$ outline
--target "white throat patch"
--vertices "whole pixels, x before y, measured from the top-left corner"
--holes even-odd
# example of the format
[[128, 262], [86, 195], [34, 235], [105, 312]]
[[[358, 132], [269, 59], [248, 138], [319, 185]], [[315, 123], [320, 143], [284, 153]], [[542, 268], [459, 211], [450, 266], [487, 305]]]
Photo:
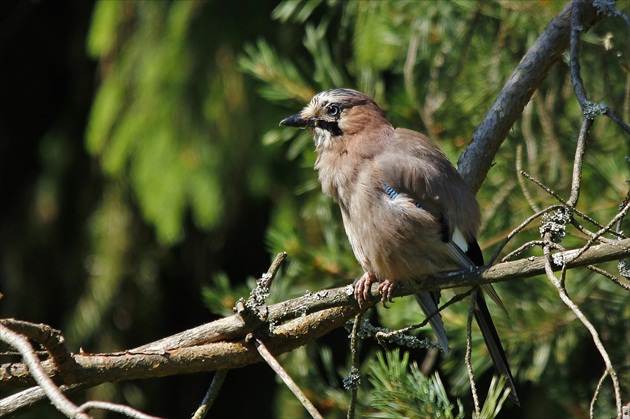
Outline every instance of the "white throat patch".
[[328, 149], [331, 145], [332, 133], [325, 129], [316, 126], [313, 130], [313, 136], [316, 147], [316, 150], [324, 149]]

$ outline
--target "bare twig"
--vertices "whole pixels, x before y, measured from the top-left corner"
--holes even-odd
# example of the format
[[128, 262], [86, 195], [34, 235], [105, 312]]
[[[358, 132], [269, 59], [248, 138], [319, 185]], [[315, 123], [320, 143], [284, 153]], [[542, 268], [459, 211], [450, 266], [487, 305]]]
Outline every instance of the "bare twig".
[[118, 404], [109, 402], [99, 401], [89, 401], [79, 406], [79, 411], [85, 412], [92, 409], [96, 409], [105, 410], [117, 413], [122, 414], [131, 418], [138, 419], [162, 419], [158, 417], [145, 414], [139, 411], [128, 406]]
[[610, 273], [604, 270], [599, 268], [592, 265], [587, 265], [586, 268], [603, 276], [611, 280], [612, 282], [628, 291], [630, 291], [630, 284], [627, 280], [625, 281], [624, 281]]
[[556, 132], [554, 112], [556, 99], [559, 97], [555, 91], [549, 92], [545, 97], [539, 89], [533, 98], [538, 110], [537, 114], [543, 132], [542, 136], [544, 140], [546, 152], [552, 157], [550, 164], [557, 171], [559, 179], [558, 184], [561, 187], [566, 184], [567, 178], [565, 170], [559, 169], [565, 167], [566, 162], [566, 158], [563, 152]]
[[609, 108], [605, 110], [604, 109], [603, 114], [607, 116], [620, 127], [628, 134], [630, 135], [630, 125], [626, 124], [614, 111]]
[[[54, 348], [54, 352], [62, 358], [71, 359], [68, 353], [60, 354], [60, 349], [63, 345], [63, 338], [60, 333], [46, 325], [36, 325], [21, 321], [11, 320], [3, 320], [0, 325], [0, 339], [18, 349], [30, 373], [39, 385], [44, 394], [58, 410], [68, 417], [80, 419], [91, 417], [85, 412], [91, 409], [97, 409], [106, 410], [122, 414], [132, 418], [143, 419], [159, 419], [153, 416], [147, 415], [131, 407], [108, 402], [96, 401], [89, 401], [79, 406], [72, 403], [64, 394], [64, 390], [58, 387], [48, 375], [32, 347], [25, 336], [7, 328], [4, 324], [9, 324], [16, 328], [37, 336], [49, 346]], [[57, 368], [61, 364], [56, 364]]]
[[379, 332], [377, 338], [387, 340], [393, 335], [402, 334], [425, 327], [431, 319], [440, 313], [445, 309], [455, 303], [461, 301], [469, 296], [473, 291], [473, 289], [469, 289], [468, 291], [462, 293], [458, 293], [451, 298], [446, 302], [434, 311], [427, 316], [422, 322], [399, 329], [386, 332]]
[[192, 417], [192, 419], [204, 419], [211, 408], [222, 386], [229, 371], [228, 369], [221, 369], [216, 372], [214, 376], [210, 386], [207, 391], [200, 405]]
[[617, 223], [617, 221], [625, 217], [625, 216], [630, 209], [630, 201], [625, 206], [607, 225], [602, 228], [592, 237], [589, 240], [580, 250], [576, 256], [576, 258], [581, 256], [602, 234], [612, 231], [613, 226]]
[[[276, 257], [265, 274], [257, 280], [257, 286], [252, 290], [248, 299], [245, 304], [248, 310], [253, 311], [264, 310], [266, 300], [269, 296], [269, 293], [272, 282], [282, 264], [287, 256], [286, 252], [281, 252]], [[259, 316], [264, 317], [264, 314], [259, 313]]]
[[[578, 231], [582, 233], [586, 236], [590, 238], [594, 238], [596, 235], [595, 233], [589, 230], [584, 227], [574, 218], [572, 218], [571, 223]], [[600, 237], [596, 238], [597, 241], [603, 243], [611, 243], [613, 242], [609, 239], [605, 237]]]
[[605, 370], [597, 385], [590, 404], [589, 411], [589, 417], [593, 419], [594, 418], [595, 418], [594, 414], [595, 404], [602, 386], [605, 380], [608, 375], [608, 370]]
[[269, 351], [265, 345], [261, 340], [256, 338], [254, 341], [256, 348], [261, 356], [283, 381], [294, 394], [313, 418], [319, 419], [323, 419], [323, 417], [317, 410], [313, 404], [308, 399], [275, 358]]
[[[536, 140], [536, 136], [533, 131], [532, 126], [532, 118], [533, 114], [534, 100], [530, 100], [523, 110], [521, 121], [523, 140], [525, 144], [527, 164], [529, 170], [534, 176], [538, 176], [538, 170], [540, 162], [538, 155], [538, 146]], [[542, 110], [537, 113], [544, 113]], [[521, 144], [517, 145], [522, 148]]]
[[[21, 391], [4, 398], [0, 400], [0, 417], [15, 417], [31, 409], [39, 403], [46, 399], [46, 394], [43, 388], [37, 385], [35, 386]], [[70, 385], [62, 385], [58, 388], [64, 393], [71, 393], [92, 387], [92, 385], [82, 384], [74, 384]]]
[[[492, 256], [488, 264], [492, 265], [500, 253], [510, 240], [526, 227], [526, 226], [539, 217], [549, 212], [562, 208], [562, 205], [553, 205], [534, 214], [528, 218], [524, 221], [507, 235], [504, 239], [499, 245]], [[527, 173], [522, 172], [524, 176]]]
[[[599, 337], [597, 330], [581, 311], [577, 305], [570, 299], [561, 281], [557, 279], [553, 272], [552, 267], [554, 264], [549, 246], [544, 246], [543, 251], [546, 258], [545, 265], [545, 271], [551, 283], [556, 287], [563, 302], [569, 307], [590, 333], [594, 343], [603, 359], [606, 366], [606, 369], [612, 380], [614, 389], [617, 414], [620, 418], [622, 413], [621, 402], [621, 396], [619, 383], [616, 372], [604, 347]], [[543, 237], [546, 242], [551, 242], [551, 235], [548, 231]]]
[[571, 194], [567, 202], [567, 205], [572, 208], [576, 207], [579, 198], [581, 181], [582, 179], [582, 171], [583, 159], [587, 144], [590, 130], [593, 124], [593, 119], [584, 118], [583, 121], [578, 138], [575, 155], [572, 176]]
[[570, 70], [575, 93], [579, 103], [584, 111], [589, 102], [580, 73], [579, 57], [580, 37], [582, 30], [583, 32], [582, 19], [582, 11], [585, 4], [584, 0], [575, 0], [571, 2], [571, 16], [570, 20], [571, 24], [570, 45]]
[[277, 274], [278, 271], [288, 256], [286, 252], [282, 252], [278, 253], [271, 265], [266, 274], [263, 275], [262, 279], [264, 280], [263, 284], [262, 284], [264, 288], [269, 289], [273, 280]]
[[71, 359], [69, 356], [69, 352], [66, 348], [64, 338], [59, 330], [54, 329], [47, 325], [43, 324], [36, 324], [14, 319], [1, 319], [0, 323], [9, 329], [21, 335], [34, 340], [44, 347], [54, 361], [56, 366], [60, 368]]
[[501, 263], [509, 260], [515, 256], [516, 256], [522, 252], [532, 247], [539, 246], [541, 246], [545, 243], [541, 240], [534, 240], [536, 241], [531, 241], [524, 244], [519, 247], [506, 255], [501, 259]]
[[466, 344], [465, 363], [471, 388], [471, 392], [473, 397], [475, 412], [473, 416], [478, 419], [481, 412], [479, 398], [477, 392], [471, 358], [472, 348], [472, 321], [474, 313], [476, 297], [477, 297], [478, 288], [474, 288], [472, 295], [467, 322], [467, 333]]
[[[627, 133], [630, 134], [630, 127], [611, 109], [604, 103], [594, 103], [588, 99], [580, 73], [579, 57], [580, 37], [585, 28], [585, 24], [586, 20], [584, 16], [586, 7], [591, 5], [584, 0], [575, 0], [571, 2], [571, 12], [570, 59], [570, 72], [576, 96], [582, 109], [584, 120], [592, 120], [599, 115], [606, 115], [611, 119]], [[626, 16], [613, 7], [612, 9], [618, 12], [615, 15], [627, 18]], [[606, 1], [597, 2], [599, 6], [606, 5]], [[608, 14], [608, 8], [605, 13]]]
[[[527, 173], [523, 172], [522, 174], [549, 194], [555, 198], [564, 205], [568, 207], [568, 203], [561, 197], [555, 192]], [[596, 226], [599, 228], [605, 228], [601, 224], [587, 215], [581, 212], [575, 208], [571, 208], [570, 211], [576, 215]], [[605, 232], [613, 235], [618, 238], [624, 238], [626, 237], [622, 234], [609, 228], [605, 230]]]
[[66, 397], [49, 376], [42, 366], [41, 362], [34, 353], [33, 348], [25, 337], [9, 329], [0, 323], [0, 340], [19, 350], [25, 363], [28, 367], [30, 373], [34, 379], [45, 392], [47, 397], [56, 408], [66, 416], [79, 419], [89, 419], [88, 415], [84, 413]]
[[615, 2], [607, 1], [598, 1], [597, 4], [598, 12], [599, 12], [608, 16], [620, 17], [625, 21], [628, 26], [630, 26], [630, 18], [625, 14], [619, 10], [615, 6]]
[[358, 342], [359, 338], [358, 333], [360, 326], [363, 312], [360, 312], [355, 318], [351, 333], [350, 349], [352, 361], [352, 365], [348, 376], [344, 381], [344, 387], [351, 390], [351, 397], [348, 405], [347, 416], [348, 419], [354, 419], [355, 415], [357, 396], [360, 383], [360, 360], [358, 348]]
[[519, 144], [516, 151], [516, 166], [518, 183], [520, 187], [524, 197], [532, 210], [535, 212], [539, 212], [541, 210], [537, 204], [533, 199], [527, 187], [523, 178], [522, 171], [522, 149], [523, 147]]
[[549, 188], [546, 186], [541, 182], [526, 172], [522, 171], [521, 174], [534, 183], [550, 195], [566, 206], [568, 206], [567, 202], [554, 191]]

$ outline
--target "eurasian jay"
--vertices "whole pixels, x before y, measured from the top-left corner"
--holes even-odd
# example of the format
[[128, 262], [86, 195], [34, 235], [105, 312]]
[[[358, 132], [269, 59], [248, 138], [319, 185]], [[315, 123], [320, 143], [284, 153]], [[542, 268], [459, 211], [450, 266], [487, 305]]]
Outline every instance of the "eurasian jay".
[[[281, 125], [306, 129], [312, 132], [318, 156], [315, 165], [323, 191], [339, 204], [346, 233], [356, 258], [365, 272], [355, 284], [355, 298], [361, 306], [369, 297], [372, 283], [379, 282], [378, 290], [383, 302], [391, 301], [393, 289], [398, 282], [418, 281], [425, 277], [443, 275], [444, 271], [476, 268], [484, 265], [482, 253], [476, 240], [481, 218], [478, 203], [457, 171], [437, 145], [420, 133], [402, 128], [394, 128], [388, 121], [384, 113], [371, 98], [355, 90], [338, 88], [318, 93], [302, 111], [281, 121]], [[518, 403], [514, 382], [507, 360], [482, 292], [477, 292], [474, 314], [498, 373], [507, 377], [512, 398]], [[422, 292], [415, 297], [427, 317], [437, 311], [439, 292]], [[443, 349], [448, 352], [448, 342], [441, 316], [437, 314], [432, 317], [430, 323]], [[503, 307], [491, 284], [482, 288]]]

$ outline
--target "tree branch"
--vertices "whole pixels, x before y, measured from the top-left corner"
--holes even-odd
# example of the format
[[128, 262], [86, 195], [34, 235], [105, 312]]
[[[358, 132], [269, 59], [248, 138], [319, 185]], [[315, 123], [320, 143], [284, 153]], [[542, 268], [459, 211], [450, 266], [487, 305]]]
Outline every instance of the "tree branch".
[[[515, 122], [551, 68], [569, 45], [571, 29], [571, 11], [572, 3], [570, 2], [552, 21], [530, 48], [506, 83], [484, 119], [473, 135], [472, 143], [467, 147], [458, 160], [459, 171], [473, 192], [478, 192], [492, 164], [497, 151]], [[604, 16], [599, 14], [590, 2], [583, 5], [582, 33], [586, 32], [594, 23]]]
[[[353, 295], [353, 289], [351, 285], [338, 288], [323, 290], [290, 300], [268, 306], [268, 323], [251, 325], [246, 323], [239, 314], [224, 318], [143, 346], [146, 349], [103, 354], [72, 354], [73, 366], [63, 370], [57, 369], [52, 361], [43, 361], [42, 365], [47, 374], [57, 382], [66, 384], [83, 383], [94, 385], [101, 383], [179, 375], [230, 368], [237, 368], [261, 361], [259, 353], [244, 341], [245, 336], [256, 329], [258, 333], [265, 333], [270, 336], [265, 341], [270, 351], [279, 354], [290, 351], [318, 338], [343, 325], [360, 311]], [[472, 287], [484, 284], [521, 279], [545, 273], [545, 256], [501, 263], [486, 269], [472, 272], [453, 272], [441, 278], [430, 278], [408, 287], [399, 286], [394, 291], [394, 296], [412, 295], [419, 292], [457, 287]], [[616, 242], [592, 246], [576, 259], [579, 249], [555, 253], [551, 269], [558, 272], [565, 263], [567, 269], [624, 258], [630, 256], [630, 238]], [[35, 384], [26, 367], [22, 362], [0, 365], [0, 388], [5, 389]], [[6, 405], [0, 400], [0, 415], [6, 414]], [[372, 290], [374, 296], [369, 305], [376, 304], [376, 283]], [[231, 332], [227, 334], [222, 331], [223, 326]]]

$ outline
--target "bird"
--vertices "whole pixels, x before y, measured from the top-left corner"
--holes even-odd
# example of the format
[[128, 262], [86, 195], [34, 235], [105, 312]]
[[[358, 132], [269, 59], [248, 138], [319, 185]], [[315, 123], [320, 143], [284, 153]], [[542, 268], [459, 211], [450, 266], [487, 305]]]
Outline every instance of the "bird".
[[[409, 129], [393, 127], [382, 110], [372, 98], [358, 91], [347, 88], [334, 88], [317, 93], [300, 112], [282, 120], [279, 125], [309, 130], [312, 134], [317, 155], [315, 166], [323, 192], [337, 202], [341, 212], [344, 228], [354, 254], [365, 273], [354, 284], [354, 295], [360, 307], [371, 297], [371, 285], [378, 282], [378, 292], [383, 303], [392, 301], [392, 292], [398, 283], [412, 283], [427, 277], [438, 277], [448, 271], [474, 269], [484, 265], [483, 255], [476, 239], [480, 225], [481, 211], [476, 199], [458, 172], [440, 148], [425, 135]], [[511, 398], [519, 403], [513, 378], [506, 355], [491, 317], [483, 292], [472, 293], [475, 299], [474, 314], [498, 374], [506, 376]], [[430, 324], [443, 350], [448, 353], [448, 340], [442, 319], [438, 312], [439, 292], [421, 292], [415, 297], [426, 316], [430, 316]], [[490, 284], [482, 289], [505, 310], [499, 296]]]

